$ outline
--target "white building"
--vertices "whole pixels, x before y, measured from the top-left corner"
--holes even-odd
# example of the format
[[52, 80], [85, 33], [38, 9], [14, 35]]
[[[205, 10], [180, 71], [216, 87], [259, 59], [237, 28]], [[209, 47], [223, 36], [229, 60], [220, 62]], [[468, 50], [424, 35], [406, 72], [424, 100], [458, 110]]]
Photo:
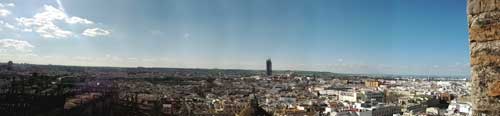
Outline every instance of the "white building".
[[339, 94], [339, 100], [342, 101], [353, 102], [357, 102], [358, 100], [358, 95], [357, 95], [358, 93], [354, 91], [340, 91]]
[[446, 115], [472, 115], [472, 105], [469, 103], [459, 102], [455, 100], [452, 100], [448, 107]]

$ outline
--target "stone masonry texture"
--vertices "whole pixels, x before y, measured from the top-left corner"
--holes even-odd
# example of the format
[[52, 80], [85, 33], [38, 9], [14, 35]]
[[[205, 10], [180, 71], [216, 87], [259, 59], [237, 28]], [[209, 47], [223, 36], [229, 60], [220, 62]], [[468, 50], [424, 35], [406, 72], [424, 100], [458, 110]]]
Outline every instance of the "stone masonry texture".
[[473, 116], [500, 116], [500, 0], [467, 0], [467, 14], [469, 30], [470, 53], [472, 74], [472, 93], [473, 99], [471, 99], [473, 106]]

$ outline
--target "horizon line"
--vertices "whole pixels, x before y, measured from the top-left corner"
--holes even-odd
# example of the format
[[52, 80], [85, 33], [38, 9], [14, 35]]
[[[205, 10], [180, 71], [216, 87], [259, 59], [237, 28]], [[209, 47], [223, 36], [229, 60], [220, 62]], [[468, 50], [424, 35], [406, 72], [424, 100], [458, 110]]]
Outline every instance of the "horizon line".
[[[248, 70], [261, 71], [265, 71], [266, 69], [265, 68], [261, 69], [243, 68], [221, 68], [195, 67], [178, 67], [158, 66], [124, 66], [96, 65], [84, 65], [64, 64], [51, 64], [31, 63], [23, 62], [19, 63], [15, 63], [14, 60], [14, 64], [18, 64], [39, 65], [43, 65], [62, 66], [83, 67], [105, 68], [161, 68], [168, 69], [166, 68], [177, 69], [192, 69], [211, 70], [215, 69], [226, 70]], [[322, 72], [339, 74], [354, 75], [385, 75], [406, 76], [437, 76], [444, 77], [442, 76], [454, 77], [459, 76], [466, 77], [470, 77], [470, 75], [439, 75], [419, 74], [399, 74], [379, 73], [356, 73], [342, 72], [324, 71], [304, 70], [287, 70], [279, 69], [277, 70], [272, 70], [275, 71], [289, 71], [310, 72]], [[3, 64], [8, 62], [9, 61], [5, 62], [0, 62], [1, 63]], [[13, 61], [12, 60], [8, 60], [11, 61]]]

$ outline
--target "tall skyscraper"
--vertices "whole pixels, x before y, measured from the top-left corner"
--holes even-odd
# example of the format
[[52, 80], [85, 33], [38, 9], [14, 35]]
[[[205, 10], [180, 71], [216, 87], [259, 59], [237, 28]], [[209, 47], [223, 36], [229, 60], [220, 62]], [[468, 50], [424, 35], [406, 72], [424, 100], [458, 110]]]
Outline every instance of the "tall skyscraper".
[[272, 74], [272, 64], [271, 59], [267, 59], [266, 62], [266, 74], [269, 76], [273, 75]]

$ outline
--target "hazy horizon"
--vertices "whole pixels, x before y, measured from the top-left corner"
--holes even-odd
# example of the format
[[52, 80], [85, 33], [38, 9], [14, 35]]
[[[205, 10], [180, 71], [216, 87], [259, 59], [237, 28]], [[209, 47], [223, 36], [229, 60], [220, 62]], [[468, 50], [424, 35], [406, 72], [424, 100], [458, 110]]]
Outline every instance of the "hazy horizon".
[[273, 69], [282, 70], [322, 71], [340, 73], [371, 74], [430, 75], [470, 75], [466, 1], [434, 1], [428, 0], [410, 1], [388, 0], [384, 1], [338, 0], [287, 1], [271, 0], [257, 0], [253, 1], [229, 0], [200, 1], [194, 0], [88, 0], [80, 1], [58, 0], [27, 0], [23, 1], [7, 0], [0, 0], [0, 62], [13, 61], [19, 63], [87, 66], [144, 67], [246, 69], [265, 69], [265, 59], [271, 58], [273, 62]]

